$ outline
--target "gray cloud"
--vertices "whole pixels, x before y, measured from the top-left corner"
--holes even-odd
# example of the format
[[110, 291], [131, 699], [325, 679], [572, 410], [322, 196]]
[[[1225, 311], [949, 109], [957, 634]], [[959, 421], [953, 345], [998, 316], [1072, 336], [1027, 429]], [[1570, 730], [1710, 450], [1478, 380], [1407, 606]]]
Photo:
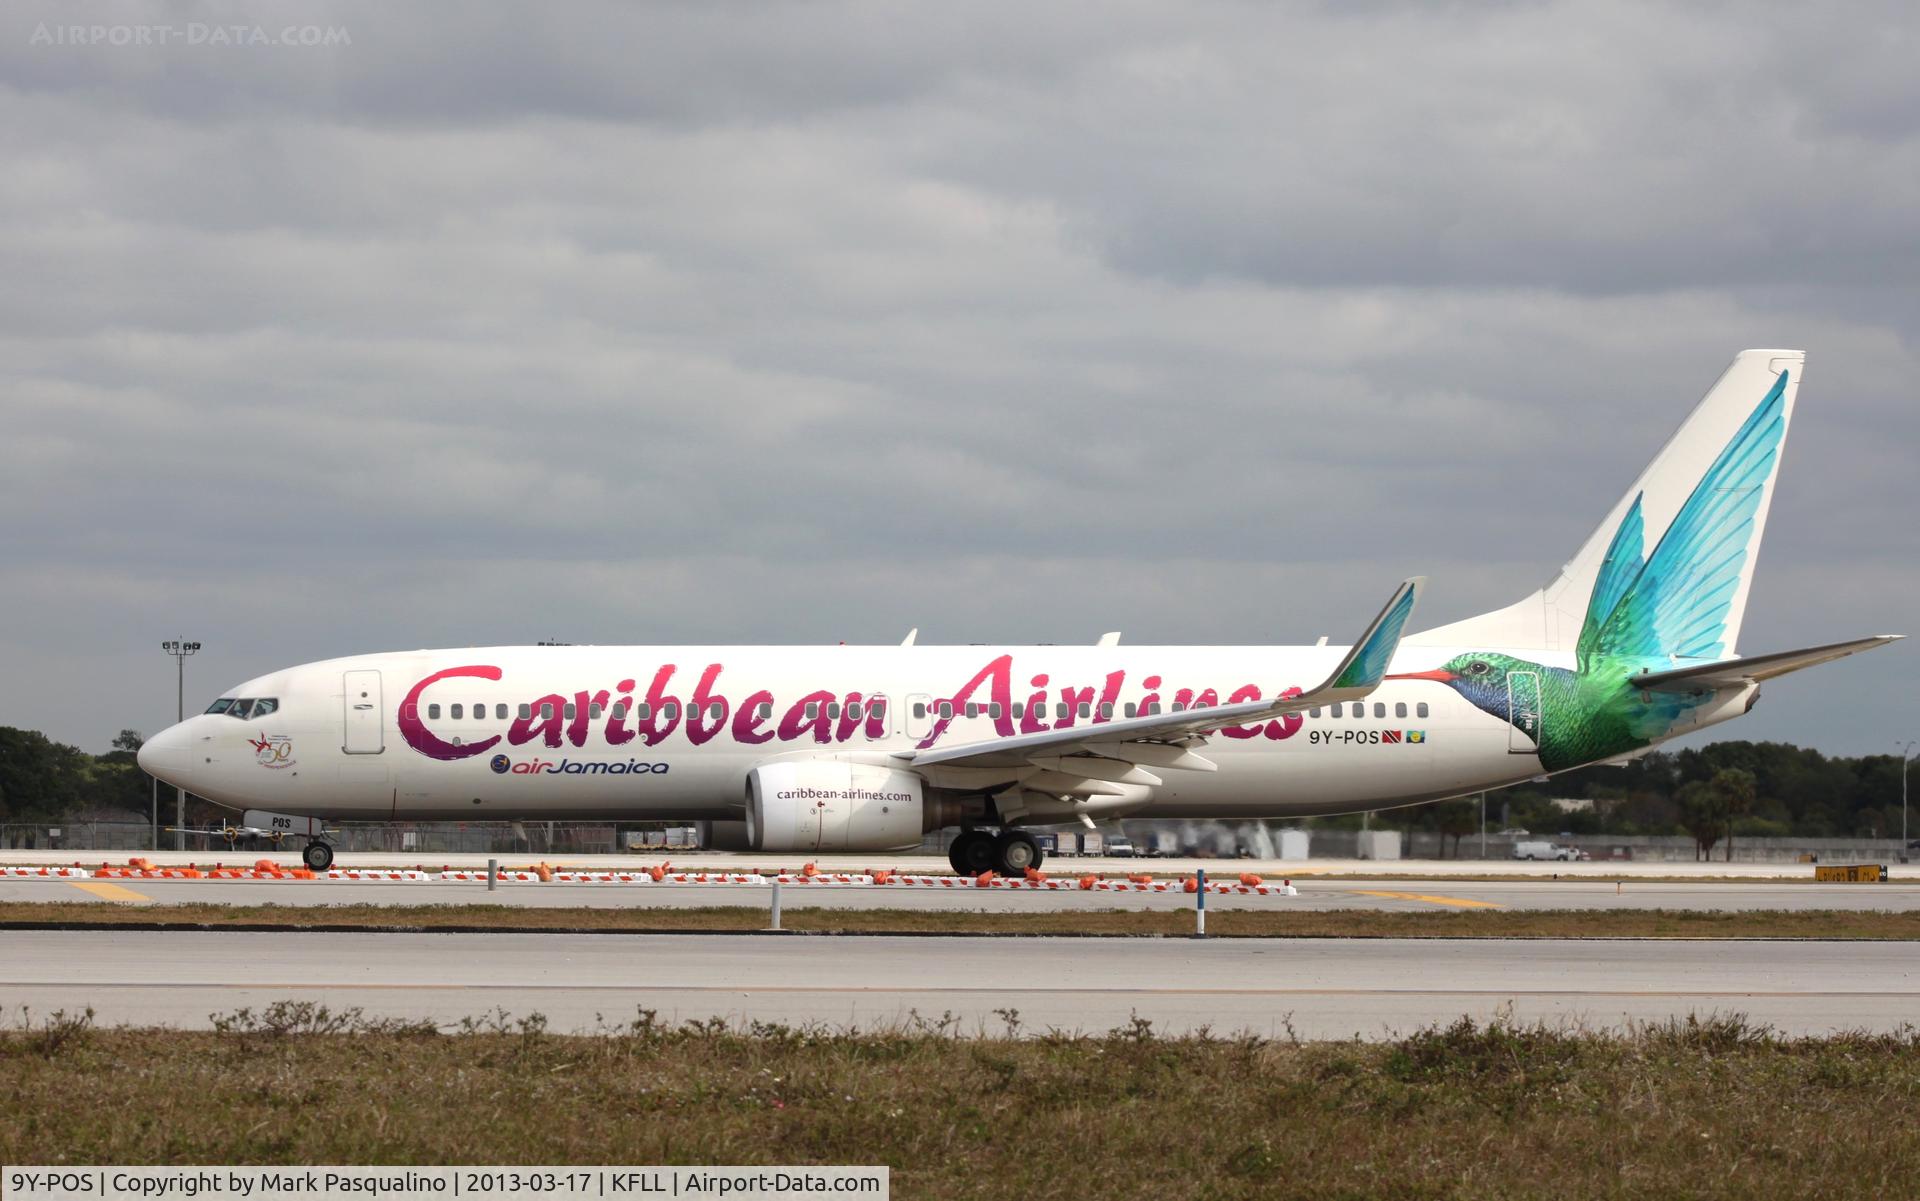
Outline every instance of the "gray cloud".
[[[292, 5], [257, 22], [345, 27], [352, 43], [335, 48], [35, 45], [39, 24], [76, 23], [67, 5], [14, 10], [0, 29], [0, 409], [0, 599], [7, 721], [98, 748], [124, 723], [154, 728], [170, 715], [171, 679], [152, 642], [179, 633], [202, 639], [192, 699], [276, 665], [368, 648], [560, 638], [599, 642], [889, 640], [916, 624], [928, 640], [1078, 641], [1119, 626], [1132, 641], [1303, 641], [1355, 627], [1403, 573], [1430, 572], [1436, 622], [1499, 604], [1536, 585], [1574, 548], [1737, 348], [1795, 344], [1813, 355], [1747, 628], [1749, 648], [1796, 645], [1905, 625], [1915, 584], [1916, 131], [1911, 17], [1898, 5], [1801, 12], [1603, 5], [1238, 7], [580, 6], [537, 20], [456, 6]], [[1779, 684], [1739, 734], [1879, 751], [1907, 721], [1900, 650]], [[179, 25], [218, 16], [130, 4], [91, 9], [87, 22]]]

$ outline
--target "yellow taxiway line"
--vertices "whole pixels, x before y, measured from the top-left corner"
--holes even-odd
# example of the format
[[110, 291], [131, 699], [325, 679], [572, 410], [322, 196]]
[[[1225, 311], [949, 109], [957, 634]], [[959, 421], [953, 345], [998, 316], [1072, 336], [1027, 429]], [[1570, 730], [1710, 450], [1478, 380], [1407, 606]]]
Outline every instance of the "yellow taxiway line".
[[115, 884], [100, 882], [68, 881], [72, 886], [103, 900], [122, 902], [148, 902], [152, 900], [149, 896]]
[[1472, 909], [1502, 908], [1501, 904], [1481, 900], [1395, 891], [1351, 890], [1356, 895], [1425, 902], [1448, 907]]

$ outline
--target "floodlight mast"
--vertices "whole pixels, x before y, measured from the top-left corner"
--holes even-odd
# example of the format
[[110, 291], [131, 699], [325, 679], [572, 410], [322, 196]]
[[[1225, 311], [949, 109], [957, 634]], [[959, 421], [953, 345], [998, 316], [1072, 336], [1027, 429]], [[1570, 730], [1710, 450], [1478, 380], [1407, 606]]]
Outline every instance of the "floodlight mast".
[[[184, 722], [184, 660], [198, 651], [202, 645], [197, 641], [174, 639], [163, 641], [161, 645], [164, 651], [176, 659], [177, 669], [177, 722]], [[185, 828], [186, 823], [184, 787], [176, 787], [176, 850], [185, 850]]]

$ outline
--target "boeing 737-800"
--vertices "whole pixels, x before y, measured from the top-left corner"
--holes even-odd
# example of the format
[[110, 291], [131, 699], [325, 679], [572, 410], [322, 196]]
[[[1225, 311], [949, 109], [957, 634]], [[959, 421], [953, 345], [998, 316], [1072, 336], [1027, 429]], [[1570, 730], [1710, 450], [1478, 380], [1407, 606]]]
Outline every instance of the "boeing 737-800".
[[1093, 646], [741, 646], [526, 646], [357, 655], [273, 671], [228, 690], [203, 713], [161, 732], [138, 755], [148, 773], [247, 815], [245, 824], [307, 836], [306, 863], [324, 869], [333, 857], [314, 819], [591, 819], [711, 821], [717, 843], [767, 851], [875, 851], [915, 846], [928, 831], [959, 826], [949, 854], [956, 870], [1018, 872], [1041, 861], [1031, 828], [1130, 817], [1280, 818], [1374, 810], [1469, 794], [1592, 763], [1618, 760], [1749, 711], [1764, 680], [1892, 641], [1888, 635], [1742, 659], [1734, 653], [1804, 358], [1799, 351], [1743, 351], [1565, 567], [1542, 589], [1501, 610], [1418, 633], [1406, 633], [1422, 580], [1405, 581], [1352, 646], [1122, 646], [1114, 635]]

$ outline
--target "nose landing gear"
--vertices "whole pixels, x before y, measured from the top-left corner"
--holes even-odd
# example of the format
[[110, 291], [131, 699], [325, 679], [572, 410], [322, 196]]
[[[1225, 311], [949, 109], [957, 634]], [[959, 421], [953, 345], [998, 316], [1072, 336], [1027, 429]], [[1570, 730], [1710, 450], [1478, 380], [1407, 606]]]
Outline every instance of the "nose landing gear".
[[334, 849], [327, 843], [318, 839], [313, 839], [308, 842], [302, 853], [303, 861], [308, 868], [316, 872], [325, 872], [330, 868], [334, 860]]
[[969, 829], [959, 834], [949, 846], [949, 860], [956, 874], [975, 875], [992, 870], [1002, 875], [1021, 876], [1029, 869], [1038, 869], [1045, 856], [1032, 835], [1022, 830], [1005, 830], [997, 835], [987, 830]]

